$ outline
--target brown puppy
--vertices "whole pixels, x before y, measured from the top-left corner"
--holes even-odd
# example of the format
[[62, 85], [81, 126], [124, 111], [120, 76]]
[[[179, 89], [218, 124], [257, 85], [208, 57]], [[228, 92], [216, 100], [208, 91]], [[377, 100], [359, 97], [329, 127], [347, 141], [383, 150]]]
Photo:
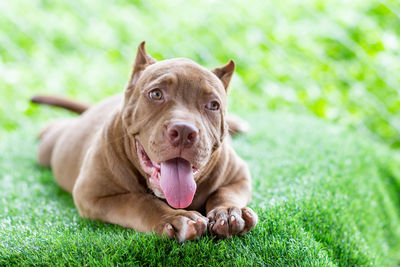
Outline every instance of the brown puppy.
[[[233, 235], [246, 233], [257, 224], [257, 215], [245, 205], [251, 200], [251, 184], [249, 171], [245, 162], [238, 157], [230, 145], [226, 120], [226, 92], [235, 67], [233, 61], [219, 68], [210, 71], [187, 59], [179, 58], [157, 62], [145, 52], [144, 42], [139, 46], [132, 75], [123, 96], [118, 95], [107, 99], [90, 108], [79, 117], [55, 122], [42, 132], [39, 148], [39, 163], [44, 166], [51, 166], [56, 180], [62, 188], [73, 194], [74, 200], [81, 216], [121, 225], [143, 232], [154, 232], [176, 238], [180, 241], [191, 240], [204, 234], [208, 226], [210, 232], [220, 237], [229, 237]], [[205, 210], [206, 218], [199, 212]]]

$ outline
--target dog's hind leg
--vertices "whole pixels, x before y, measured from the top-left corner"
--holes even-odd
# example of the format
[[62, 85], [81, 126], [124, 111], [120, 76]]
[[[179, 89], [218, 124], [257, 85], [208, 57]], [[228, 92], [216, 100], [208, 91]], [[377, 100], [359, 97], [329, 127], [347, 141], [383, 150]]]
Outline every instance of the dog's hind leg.
[[42, 166], [49, 167], [50, 165], [52, 154], [53, 149], [59, 137], [64, 131], [66, 126], [70, 123], [71, 119], [61, 119], [54, 122], [45, 128], [39, 135], [38, 163]]
[[250, 128], [248, 123], [239, 117], [231, 114], [228, 114], [226, 120], [229, 130], [229, 134], [232, 136], [238, 135], [239, 134], [248, 132]]

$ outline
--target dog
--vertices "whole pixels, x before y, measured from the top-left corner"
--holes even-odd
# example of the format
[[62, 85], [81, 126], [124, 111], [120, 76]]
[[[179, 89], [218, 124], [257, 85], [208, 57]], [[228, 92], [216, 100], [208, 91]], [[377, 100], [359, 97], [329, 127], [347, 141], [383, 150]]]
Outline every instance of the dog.
[[[251, 201], [251, 177], [247, 165], [230, 146], [229, 127], [227, 120], [227, 90], [236, 65], [231, 61], [210, 71], [189, 59], [177, 58], [157, 61], [146, 52], [144, 41], [139, 46], [130, 79], [123, 94], [112, 96], [93, 106], [88, 106], [60, 98], [40, 96], [32, 98], [33, 102], [60, 106], [83, 114], [74, 118], [57, 120], [42, 131], [39, 140], [38, 159], [39, 165], [51, 167], [57, 182], [63, 189], [71, 193], [79, 213], [83, 217], [119, 225], [145, 233], [152, 232], [182, 241], [192, 240], [204, 235], [207, 229], [213, 235], [222, 238], [245, 234], [255, 227], [258, 221], [258, 215], [246, 205]], [[240, 125], [231, 120], [231, 131], [240, 130]]]

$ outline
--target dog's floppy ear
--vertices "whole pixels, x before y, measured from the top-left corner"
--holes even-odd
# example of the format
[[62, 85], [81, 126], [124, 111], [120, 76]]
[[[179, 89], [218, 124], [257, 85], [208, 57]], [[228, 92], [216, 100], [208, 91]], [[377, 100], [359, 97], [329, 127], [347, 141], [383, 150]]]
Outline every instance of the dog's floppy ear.
[[130, 80], [128, 87], [129, 88], [133, 88], [139, 77], [146, 67], [152, 64], [156, 63], [156, 60], [149, 55], [147, 53], [145, 47], [145, 41], [143, 41], [139, 46], [137, 52], [137, 53]]
[[213, 73], [220, 79], [224, 86], [227, 91], [227, 89], [228, 87], [234, 71], [235, 69], [235, 64], [233, 60], [230, 60], [228, 63], [220, 67], [217, 67], [212, 70]]

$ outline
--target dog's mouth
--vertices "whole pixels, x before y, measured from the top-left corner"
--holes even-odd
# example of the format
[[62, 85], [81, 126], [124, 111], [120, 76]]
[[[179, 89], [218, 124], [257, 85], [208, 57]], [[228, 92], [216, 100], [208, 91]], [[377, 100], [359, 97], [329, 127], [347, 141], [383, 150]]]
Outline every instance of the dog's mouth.
[[174, 208], [186, 208], [191, 204], [196, 190], [196, 183], [194, 179], [195, 175], [199, 172], [190, 162], [180, 157], [173, 158], [159, 163], [152, 160], [148, 155], [138, 140], [136, 140], [137, 153], [141, 167], [145, 173], [149, 175], [149, 181], [156, 195], [160, 197], [164, 196], [170, 206]]

